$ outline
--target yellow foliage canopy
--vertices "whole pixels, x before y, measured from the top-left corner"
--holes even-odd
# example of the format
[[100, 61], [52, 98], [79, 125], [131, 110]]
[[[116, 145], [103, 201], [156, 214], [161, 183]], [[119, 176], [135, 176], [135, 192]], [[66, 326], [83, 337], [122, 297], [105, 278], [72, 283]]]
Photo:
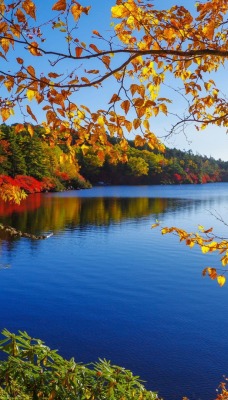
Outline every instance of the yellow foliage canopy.
[[[106, 135], [115, 136], [121, 140], [129, 133], [148, 141], [151, 147], [164, 151], [164, 146], [151, 130], [152, 118], [169, 115], [171, 99], [158, 97], [162, 87], [166, 82], [167, 75], [182, 81], [183, 89], [189, 105], [189, 114], [184, 120], [178, 120], [171, 130], [185, 122], [195, 122], [198, 128], [213, 124], [228, 127], [228, 111], [227, 102], [214, 81], [208, 78], [207, 72], [216, 71], [224, 63], [228, 56], [227, 36], [227, 17], [228, 5], [226, 0], [212, 0], [197, 4], [196, 11], [192, 15], [187, 7], [176, 5], [167, 10], [156, 9], [152, 3], [135, 0], [116, 0], [111, 8], [114, 33], [105, 38], [95, 27], [88, 26], [88, 33], [86, 39], [91, 35], [91, 42], [80, 41], [76, 35], [75, 27], [80, 28], [81, 18], [85, 19], [93, 10], [90, 5], [85, 6], [74, 0], [59, 0], [50, 4], [47, 22], [37, 20], [40, 3], [30, 0], [15, 2], [2, 0], [0, 7], [0, 48], [1, 66], [0, 85], [7, 89], [7, 96], [2, 97], [0, 103], [0, 112], [3, 122], [8, 120], [12, 114], [12, 110], [18, 105], [24, 119], [27, 110], [28, 117], [38, 122], [34, 110], [40, 109], [45, 117], [42, 125], [52, 131], [55, 137], [66, 132], [67, 138], [72, 132], [78, 136], [78, 145], [95, 145], [94, 137]], [[110, 96], [110, 102], [105, 108], [91, 111], [89, 106], [78, 102], [78, 93], [86, 88], [104, 89], [106, 82], [110, 92], [112, 87], [116, 89]], [[52, 45], [48, 38], [48, 29], [55, 32], [57, 40], [61, 45], [57, 51], [52, 51]], [[111, 147], [106, 147], [97, 140], [96, 145], [97, 152], [111, 155]], [[15, 57], [11, 72], [8, 69], [7, 57], [10, 53], [11, 58]], [[42, 58], [42, 71], [36, 57]], [[26, 99], [32, 104], [28, 109]], [[85, 117], [79, 118], [81, 111]], [[42, 29], [45, 25], [45, 35]]]

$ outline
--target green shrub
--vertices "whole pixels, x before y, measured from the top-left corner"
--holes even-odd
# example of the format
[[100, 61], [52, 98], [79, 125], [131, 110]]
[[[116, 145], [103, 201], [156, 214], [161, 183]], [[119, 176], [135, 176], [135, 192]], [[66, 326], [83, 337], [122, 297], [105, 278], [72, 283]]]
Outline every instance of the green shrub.
[[111, 364], [105, 360], [100, 360], [96, 363], [87, 365], [76, 363], [73, 358], [68, 361], [63, 358], [55, 351], [46, 346], [41, 340], [32, 338], [25, 332], [19, 331], [18, 335], [11, 333], [5, 329], [1, 334], [5, 337], [0, 343], [0, 350], [8, 354], [7, 358], [0, 362], [0, 400], [14, 399], [21, 400], [89, 400], [131, 400], [136, 399], [138, 400], [157, 399], [157, 394], [146, 390], [139, 379], [128, 370]]

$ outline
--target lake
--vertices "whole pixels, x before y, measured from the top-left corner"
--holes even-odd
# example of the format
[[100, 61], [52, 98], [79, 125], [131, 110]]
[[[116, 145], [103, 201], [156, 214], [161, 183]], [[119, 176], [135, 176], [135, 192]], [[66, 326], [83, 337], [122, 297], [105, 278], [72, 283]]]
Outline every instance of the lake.
[[209, 229], [212, 225], [218, 235], [227, 237], [227, 226], [219, 222], [215, 215], [221, 215], [227, 223], [228, 207], [228, 182], [203, 185], [115, 187], [97, 187], [85, 190], [31, 195], [19, 206], [0, 203], [0, 221], [23, 231], [38, 234], [54, 233], [48, 240], [36, 241], [24, 238], [13, 240], [2, 235], [0, 243], [1, 261], [0, 278], [1, 330], [5, 327], [11, 331], [25, 330], [32, 336], [41, 338], [49, 346], [56, 349], [67, 358], [74, 356], [76, 361], [88, 363], [103, 358], [130, 369], [144, 381], [147, 388], [156, 391], [166, 400], [176, 400], [186, 396], [192, 399], [210, 400], [216, 398], [216, 389], [228, 370], [228, 320], [227, 315], [228, 283], [222, 288], [215, 282], [201, 276], [204, 266], [220, 266], [219, 258], [213, 254], [203, 255], [198, 248], [189, 249], [173, 235], [161, 235], [159, 229], [150, 229], [157, 218], [166, 226], [176, 226], [195, 232], [199, 223]]

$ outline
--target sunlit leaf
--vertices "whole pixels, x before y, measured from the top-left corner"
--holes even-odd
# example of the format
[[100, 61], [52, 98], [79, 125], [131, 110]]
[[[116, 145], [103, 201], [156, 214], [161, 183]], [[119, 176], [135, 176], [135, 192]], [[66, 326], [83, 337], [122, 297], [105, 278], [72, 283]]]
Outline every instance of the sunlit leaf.
[[220, 275], [216, 277], [218, 278], [217, 279], [218, 283], [221, 287], [225, 284], [226, 280], [226, 279], [224, 275]]
[[22, 7], [28, 15], [34, 19], [36, 19], [36, 7], [34, 3], [30, 0], [26, 0], [22, 2]]
[[60, 0], [58, 1], [53, 5], [52, 10], [61, 11], [65, 11], [66, 7], [66, 0]]

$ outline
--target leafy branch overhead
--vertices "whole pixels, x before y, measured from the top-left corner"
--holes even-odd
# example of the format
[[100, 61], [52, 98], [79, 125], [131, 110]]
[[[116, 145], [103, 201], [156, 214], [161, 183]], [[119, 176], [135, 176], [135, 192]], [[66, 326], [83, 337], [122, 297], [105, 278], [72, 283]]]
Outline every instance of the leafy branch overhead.
[[[66, 136], [67, 144], [71, 144], [71, 131], [77, 132], [77, 145], [91, 144], [96, 151], [114, 157], [108, 137], [117, 136], [124, 149], [127, 145], [125, 138], [127, 133], [134, 133], [136, 144], [142, 146], [146, 141], [151, 148], [165, 149], [151, 127], [153, 118], [162, 115], [169, 115], [172, 104], [172, 98], [163, 97], [160, 93], [170, 77], [182, 82], [183, 87], [180, 91], [187, 101], [188, 109], [182, 119], [179, 115], [170, 130], [173, 131], [182, 125], [193, 121], [201, 130], [210, 124], [227, 127], [227, 120], [228, 111], [227, 100], [208, 73], [217, 71], [228, 57], [227, 34], [227, 15], [228, 5], [226, 0], [214, 0], [198, 3], [193, 13], [183, 6], [174, 6], [167, 10], [156, 10], [153, 4], [140, 0], [117, 0], [111, 9], [113, 31], [109, 37], [105, 37], [95, 29], [88, 28], [91, 40], [87, 43], [78, 38], [80, 22], [85, 26], [84, 18], [88, 18], [93, 11], [93, 6], [83, 6], [75, 0], [60, 0], [50, 4], [49, 19], [40, 21], [40, 5], [30, 0], [16, 2], [0, 1], [0, 31], [1, 63], [0, 80], [2, 89], [6, 94], [0, 100], [0, 112], [3, 122], [7, 121], [14, 112], [21, 113], [24, 120], [38, 122], [37, 109], [42, 110], [43, 123], [46, 133], [56, 137], [60, 134]], [[99, 92], [106, 88], [111, 93], [105, 109], [91, 109], [90, 104], [80, 104], [80, 93], [90, 87]], [[55, 33], [58, 45], [53, 50], [53, 40], [49, 39]], [[28, 128], [33, 135], [32, 124]]]

